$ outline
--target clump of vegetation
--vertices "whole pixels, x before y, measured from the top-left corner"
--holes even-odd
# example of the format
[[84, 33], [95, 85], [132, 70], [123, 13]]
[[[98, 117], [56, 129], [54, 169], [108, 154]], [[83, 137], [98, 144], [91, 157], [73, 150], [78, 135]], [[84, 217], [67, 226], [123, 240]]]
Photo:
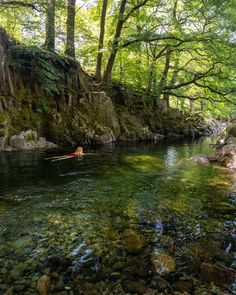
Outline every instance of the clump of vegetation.
[[22, 77], [25, 77], [29, 83], [34, 83], [39, 85], [44, 90], [46, 94], [50, 95], [61, 94], [66, 86], [66, 73], [72, 68], [76, 69], [76, 62], [68, 58], [62, 56], [51, 51], [44, 50], [34, 46], [15, 45], [10, 47], [9, 52], [10, 57], [9, 60], [9, 64], [10, 66], [18, 69]]

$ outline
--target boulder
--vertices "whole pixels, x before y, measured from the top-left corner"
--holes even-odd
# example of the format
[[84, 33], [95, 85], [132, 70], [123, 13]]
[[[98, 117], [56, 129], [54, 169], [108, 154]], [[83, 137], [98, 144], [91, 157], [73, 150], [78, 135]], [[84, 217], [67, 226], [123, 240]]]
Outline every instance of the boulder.
[[43, 148], [47, 147], [47, 142], [45, 138], [43, 137], [38, 137], [40, 138], [36, 141], [35, 146], [35, 148]]
[[235, 282], [236, 276], [236, 271], [232, 269], [230, 269], [224, 268], [214, 264], [204, 263], [202, 263], [201, 266], [201, 270], [200, 277], [203, 281], [212, 282], [217, 285], [222, 286], [226, 286], [234, 282]]
[[90, 108], [96, 115], [96, 120], [97, 122], [101, 122], [102, 125], [109, 127], [112, 131], [114, 135], [114, 137], [117, 137], [120, 133], [120, 126], [117, 114], [112, 101], [110, 97], [108, 97], [104, 91], [99, 91], [101, 92], [90, 92], [89, 95], [89, 100]]
[[51, 142], [45, 141], [47, 140], [43, 137], [38, 137], [38, 135], [36, 131], [28, 130], [24, 132], [22, 132], [18, 135], [15, 135], [10, 138], [10, 146], [15, 149], [20, 150], [25, 150], [41, 148], [53, 148], [57, 147], [57, 145]]
[[191, 160], [197, 163], [202, 164], [209, 164], [210, 162], [207, 156], [203, 155], [197, 155], [192, 157], [191, 156]]
[[231, 123], [226, 129], [226, 137], [236, 137], [236, 122], [231, 122]]
[[146, 293], [147, 287], [143, 282], [139, 281], [124, 280], [122, 283], [122, 286], [125, 292], [133, 294], [138, 294], [142, 295]]
[[37, 291], [38, 291], [40, 295], [47, 295], [49, 294], [51, 282], [50, 284], [50, 278], [46, 275], [42, 275], [44, 276], [40, 277], [37, 283]]
[[226, 156], [222, 159], [219, 161], [221, 165], [223, 165], [225, 167], [232, 169], [236, 169], [236, 157], [235, 155], [233, 156]]
[[124, 247], [129, 253], [133, 253], [133, 254], [137, 253], [141, 251], [144, 245], [142, 240], [140, 236], [135, 230], [129, 229], [125, 231], [124, 235], [124, 239], [123, 241]]
[[2, 136], [4, 137], [0, 137], [0, 150], [4, 150], [4, 149], [7, 144], [7, 136]]
[[116, 140], [115, 136], [112, 130], [108, 127], [103, 127], [101, 131], [99, 132], [103, 133], [100, 135], [96, 134], [93, 139], [93, 144], [101, 145], [113, 142]]
[[20, 150], [27, 149], [26, 142], [26, 141], [23, 135], [21, 134], [19, 135], [15, 135], [10, 138], [10, 146], [12, 146], [12, 147]]
[[170, 256], [166, 254], [162, 253], [155, 253], [152, 255], [152, 259], [154, 266], [156, 272], [161, 275], [165, 275], [169, 273], [174, 271], [175, 269], [175, 263], [174, 259]]
[[217, 144], [211, 144], [210, 146], [216, 150], [215, 154], [214, 155], [209, 157], [210, 162], [211, 161], [216, 161], [222, 165], [223, 166], [232, 169], [236, 169], [236, 125], [235, 120], [232, 120], [230, 125], [227, 128], [224, 133], [221, 134], [216, 143]]
[[47, 140], [46, 148], [56, 148], [57, 146], [58, 145], [52, 142], [48, 141]]
[[174, 285], [174, 286], [178, 291], [182, 292], [186, 292], [190, 294], [192, 294], [193, 289], [194, 285], [192, 280], [181, 280], [177, 281]]

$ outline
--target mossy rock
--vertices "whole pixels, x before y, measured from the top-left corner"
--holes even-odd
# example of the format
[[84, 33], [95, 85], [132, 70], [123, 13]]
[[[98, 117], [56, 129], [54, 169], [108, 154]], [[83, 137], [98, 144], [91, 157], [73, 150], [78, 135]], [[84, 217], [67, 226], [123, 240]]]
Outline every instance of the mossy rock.
[[226, 133], [227, 137], [236, 137], [236, 122], [234, 123], [229, 125], [227, 129], [226, 128]]

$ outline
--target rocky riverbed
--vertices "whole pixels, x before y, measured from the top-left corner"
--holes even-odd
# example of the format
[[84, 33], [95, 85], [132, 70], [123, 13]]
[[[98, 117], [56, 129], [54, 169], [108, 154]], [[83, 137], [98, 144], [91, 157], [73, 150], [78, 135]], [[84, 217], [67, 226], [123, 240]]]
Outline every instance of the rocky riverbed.
[[[93, 234], [86, 238], [80, 233], [82, 225], [76, 226], [82, 222], [88, 229], [92, 226], [75, 214], [69, 218], [59, 214], [51, 214], [50, 219], [50, 224], [46, 225], [42, 223], [41, 216], [36, 217], [32, 220], [36, 231], [22, 233], [13, 240], [8, 236], [9, 247], [1, 245], [1, 276], [0, 287], [2, 294], [17, 294], [34, 295], [38, 291], [40, 295], [55, 294], [65, 295], [70, 294], [125, 294], [183, 294], [210, 294], [214, 292], [218, 294], [230, 294], [235, 282], [236, 264], [230, 264], [230, 258], [224, 250], [223, 243], [227, 241], [218, 237], [214, 242], [204, 237], [190, 243], [187, 248], [183, 247], [178, 256], [174, 255], [179, 244], [169, 232], [159, 236], [152, 225], [124, 228], [125, 224], [121, 220], [111, 229], [105, 228], [99, 231], [99, 235]], [[169, 215], [164, 222], [167, 228], [171, 223], [180, 221], [172, 219]], [[233, 239], [228, 242], [235, 251], [235, 243]], [[221, 256], [221, 264], [216, 264], [215, 260]], [[3, 237], [7, 238], [7, 233], [2, 233]]]
[[40, 295], [55, 294], [63, 295], [118, 294], [193, 294], [232, 294], [235, 290], [235, 257], [236, 253], [235, 232], [235, 189], [231, 181], [231, 173], [222, 173], [218, 166], [208, 165], [200, 166], [188, 160], [190, 156], [200, 151], [208, 151], [209, 141], [202, 146], [202, 142], [182, 145], [117, 147], [114, 151], [110, 148], [100, 150], [91, 157], [51, 163], [44, 160], [47, 156], [55, 154], [55, 150], [9, 153], [2, 153], [0, 159], [2, 168], [0, 172], [0, 294]]

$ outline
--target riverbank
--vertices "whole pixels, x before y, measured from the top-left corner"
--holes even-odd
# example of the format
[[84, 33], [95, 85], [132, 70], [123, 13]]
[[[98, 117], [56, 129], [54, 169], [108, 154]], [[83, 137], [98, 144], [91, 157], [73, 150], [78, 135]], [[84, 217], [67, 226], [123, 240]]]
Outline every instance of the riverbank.
[[218, 126], [216, 120], [208, 121], [198, 114], [188, 114], [176, 109], [167, 108], [163, 101], [153, 104], [144, 99], [144, 96], [136, 91], [130, 86], [113, 83], [109, 85], [102, 85], [87, 74], [75, 60], [36, 47], [19, 45], [10, 40], [5, 31], [0, 30], [0, 57], [2, 65], [0, 69], [0, 151], [16, 147], [12, 144], [14, 136], [21, 136], [23, 132], [36, 132], [38, 140], [43, 137], [40, 144], [20, 144], [21, 147], [43, 147], [42, 142], [46, 143], [44, 147], [48, 146], [45, 140], [62, 146], [89, 145], [101, 145], [116, 141], [124, 142], [157, 141], [164, 136], [169, 137], [196, 138], [200, 136], [214, 133]]

